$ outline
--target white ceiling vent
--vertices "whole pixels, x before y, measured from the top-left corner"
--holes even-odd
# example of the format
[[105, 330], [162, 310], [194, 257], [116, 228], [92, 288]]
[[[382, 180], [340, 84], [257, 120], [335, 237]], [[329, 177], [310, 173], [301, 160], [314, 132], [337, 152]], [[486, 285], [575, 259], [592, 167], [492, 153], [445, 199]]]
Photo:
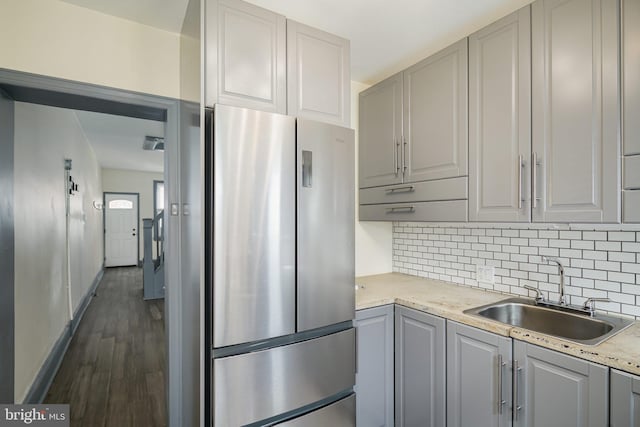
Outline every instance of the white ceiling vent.
[[152, 151], [164, 151], [164, 138], [162, 137], [146, 136], [144, 141], [143, 144], [143, 150]]

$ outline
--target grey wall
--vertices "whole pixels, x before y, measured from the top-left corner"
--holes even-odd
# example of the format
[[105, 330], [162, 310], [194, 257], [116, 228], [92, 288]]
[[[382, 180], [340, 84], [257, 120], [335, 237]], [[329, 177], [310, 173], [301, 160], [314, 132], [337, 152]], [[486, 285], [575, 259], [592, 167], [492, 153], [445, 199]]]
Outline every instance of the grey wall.
[[0, 403], [13, 403], [14, 399], [14, 222], [13, 207], [14, 199], [13, 195], [14, 129], [14, 104], [12, 100], [4, 97], [0, 90]]

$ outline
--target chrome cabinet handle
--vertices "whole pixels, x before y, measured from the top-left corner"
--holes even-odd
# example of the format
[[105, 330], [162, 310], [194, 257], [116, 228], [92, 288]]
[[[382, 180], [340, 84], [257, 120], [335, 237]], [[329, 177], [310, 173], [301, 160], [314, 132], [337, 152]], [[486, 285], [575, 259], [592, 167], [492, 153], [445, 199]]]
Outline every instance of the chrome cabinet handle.
[[406, 186], [391, 188], [385, 190], [387, 194], [392, 194], [396, 192], [414, 192], [416, 188], [412, 185], [409, 186]]
[[503, 385], [502, 387], [503, 379], [503, 369], [506, 364], [503, 360], [503, 356], [499, 353], [497, 358], [498, 364], [498, 372], [497, 403], [497, 410], [499, 414], [503, 414], [503, 406], [507, 403], [503, 398]]
[[386, 209], [386, 210], [388, 214], [399, 213], [409, 213], [414, 212], [415, 209], [414, 206], [399, 206], [395, 207], [391, 207]]
[[518, 421], [520, 411], [522, 410], [522, 405], [519, 404], [519, 376], [522, 369], [519, 365], [517, 360], [513, 360], [513, 384], [514, 392], [513, 390], [514, 400], [514, 421]]
[[537, 171], [540, 164], [536, 152], [534, 152], [532, 156], [533, 156], [532, 161], [532, 199], [532, 204], [533, 208], [537, 208], [539, 198], [537, 194]]
[[524, 164], [523, 155], [519, 155], [518, 160], [518, 209], [522, 209], [523, 201], [522, 194], [523, 172]]
[[396, 137], [395, 139], [394, 137], [394, 158], [395, 172], [395, 176], [397, 177], [399, 173], [400, 167], [399, 165], [398, 152], [400, 148], [400, 144]]
[[406, 172], [408, 168], [406, 161], [406, 154], [408, 142], [407, 144], [405, 137], [403, 135], [403, 146], [402, 155], [403, 171], [403, 175], [407, 173]]

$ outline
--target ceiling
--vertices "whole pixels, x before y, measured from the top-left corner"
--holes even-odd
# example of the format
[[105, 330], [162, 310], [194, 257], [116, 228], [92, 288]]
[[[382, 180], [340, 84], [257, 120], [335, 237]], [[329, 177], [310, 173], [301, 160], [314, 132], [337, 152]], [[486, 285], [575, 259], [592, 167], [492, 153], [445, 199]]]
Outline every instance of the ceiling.
[[176, 33], [180, 32], [189, 0], [60, 0], [62, 1], [104, 13], [158, 28], [168, 31]]
[[146, 135], [164, 137], [164, 122], [148, 120], [84, 111], [74, 111], [86, 137], [93, 148], [99, 164], [104, 168], [121, 169], [151, 172], [162, 172], [164, 163], [163, 151], [146, 151], [141, 148]]
[[[397, 72], [505, 15], [531, 2], [531, 0], [328, 0], [246, 0], [249, 2], [274, 11], [293, 19], [351, 40], [351, 80], [371, 84]], [[67, 2], [173, 32], [179, 32], [189, 0], [62, 0]]]

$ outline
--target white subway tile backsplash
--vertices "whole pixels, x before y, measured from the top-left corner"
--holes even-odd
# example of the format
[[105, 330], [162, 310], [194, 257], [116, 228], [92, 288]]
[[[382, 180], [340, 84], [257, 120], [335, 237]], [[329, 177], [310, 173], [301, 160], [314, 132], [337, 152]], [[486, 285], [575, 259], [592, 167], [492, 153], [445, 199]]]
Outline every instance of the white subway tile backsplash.
[[[628, 227], [620, 229], [581, 225], [575, 227], [564, 224], [555, 225], [535, 224], [459, 224], [407, 223], [397, 222], [393, 224], [393, 269], [398, 272], [511, 294], [533, 296], [522, 286], [526, 284], [537, 287], [552, 299], [559, 297], [559, 277], [557, 267], [542, 260], [542, 256], [559, 257], [565, 266], [566, 282], [565, 289], [571, 303], [582, 304], [589, 297], [608, 297], [613, 302], [597, 304], [598, 309], [633, 316], [640, 318], [640, 232]], [[476, 277], [476, 265], [495, 266], [495, 283], [477, 282]]]

